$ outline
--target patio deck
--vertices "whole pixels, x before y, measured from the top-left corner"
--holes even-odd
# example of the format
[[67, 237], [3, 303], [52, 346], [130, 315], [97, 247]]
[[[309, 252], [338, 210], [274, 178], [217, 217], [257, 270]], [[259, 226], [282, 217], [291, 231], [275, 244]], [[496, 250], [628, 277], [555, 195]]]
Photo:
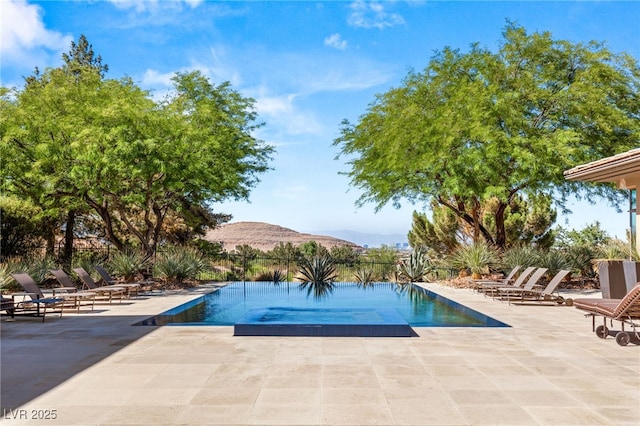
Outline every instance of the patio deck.
[[[509, 328], [415, 328], [420, 337], [402, 338], [300, 337], [233, 337], [233, 327], [134, 327], [130, 325], [197, 296], [198, 292], [181, 292], [148, 297], [121, 304], [96, 306], [96, 312], [47, 318], [45, 324], [36, 319], [19, 318], [14, 322], [1, 322], [1, 380], [2, 424], [83, 424], [338, 425], [472, 425], [493, 424], [520, 425], [636, 425], [640, 416], [640, 345], [618, 346], [613, 339], [599, 340], [591, 331], [591, 321], [575, 308], [559, 306], [510, 306], [467, 290], [428, 284], [427, 288], [513, 326]], [[55, 409], [56, 419], [32, 418], [44, 415]]]

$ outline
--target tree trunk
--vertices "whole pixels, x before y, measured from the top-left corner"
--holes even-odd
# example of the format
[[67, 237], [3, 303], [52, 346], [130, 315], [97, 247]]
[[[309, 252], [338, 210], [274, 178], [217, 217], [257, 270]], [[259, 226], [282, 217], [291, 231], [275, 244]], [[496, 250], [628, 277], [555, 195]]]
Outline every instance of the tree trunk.
[[506, 245], [505, 217], [505, 212], [508, 204], [504, 203], [500, 203], [495, 213], [496, 237], [495, 243], [496, 247], [501, 250], [505, 249]]
[[74, 232], [76, 213], [74, 210], [70, 210], [67, 215], [66, 226], [65, 232], [64, 245], [62, 257], [63, 264], [68, 268], [72, 265], [73, 249], [74, 236]]

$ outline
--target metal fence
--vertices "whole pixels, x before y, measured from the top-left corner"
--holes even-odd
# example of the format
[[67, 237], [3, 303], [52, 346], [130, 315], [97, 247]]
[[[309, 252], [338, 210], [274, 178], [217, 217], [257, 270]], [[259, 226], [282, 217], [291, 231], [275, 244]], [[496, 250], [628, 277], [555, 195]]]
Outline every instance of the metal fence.
[[[299, 274], [300, 267], [298, 259], [292, 258], [277, 258], [262, 256], [250, 257], [239, 255], [229, 255], [222, 259], [212, 260], [209, 270], [199, 274], [198, 279], [216, 281], [274, 281], [276, 276], [280, 281], [293, 281]], [[389, 281], [396, 282], [400, 280], [400, 264], [396, 262], [375, 262], [362, 258], [355, 261], [346, 261], [334, 260], [337, 277], [334, 281], [343, 282], [358, 281], [357, 276], [366, 270], [378, 281], [384, 282]], [[456, 272], [447, 268], [435, 268], [426, 277], [432, 280], [452, 278]]]

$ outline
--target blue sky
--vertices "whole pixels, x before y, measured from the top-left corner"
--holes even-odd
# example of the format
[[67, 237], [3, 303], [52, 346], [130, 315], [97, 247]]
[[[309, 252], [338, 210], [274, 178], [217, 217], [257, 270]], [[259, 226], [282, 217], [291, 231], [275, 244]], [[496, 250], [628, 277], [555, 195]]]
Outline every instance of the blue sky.
[[[376, 214], [372, 204], [357, 209], [354, 204], [359, 194], [339, 172], [348, 170], [343, 161], [335, 161], [336, 150], [332, 145], [343, 119], [355, 122], [377, 95], [399, 85], [410, 69], [422, 70], [436, 51], [448, 46], [465, 50], [474, 42], [495, 50], [508, 19], [531, 31], [550, 31], [555, 38], [576, 42], [605, 41], [611, 50], [640, 56], [640, 2], [565, 2], [341, 1], [224, 2], [220, 1], [43, 1], [0, 0], [1, 26], [0, 51], [2, 85], [22, 86], [22, 77], [30, 74], [36, 66], [42, 69], [61, 64], [60, 53], [68, 51], [70, 42], [84, 34], [109, 67], [108, 78], [131, 77], [137, 84], [160, 97], [170, 88], [170, 78], [174, 72], [199, 69], [214, 82], [230, 81], [235, 90], [255, 99], [260, 118], [266, 125], [255, 135], [278, 149], [271, 167], [251, 194], [249, 202], [231, 202], [216, 206], [216, 210], [232, 214], [235, 220], [263, 221], [306, 232], [348, 229], [363, 232], [387, 234], [406, 234], [410, 227], [412, 210], [424, 208], [406, 203], [398, 211], [389, 205]], [[598, 219], [610, 234], [623, 237], [628, 217], [601, 202], [595, 205], [575, 203], [573, 214], [559, 218], [558, 224], [578, 229]]]

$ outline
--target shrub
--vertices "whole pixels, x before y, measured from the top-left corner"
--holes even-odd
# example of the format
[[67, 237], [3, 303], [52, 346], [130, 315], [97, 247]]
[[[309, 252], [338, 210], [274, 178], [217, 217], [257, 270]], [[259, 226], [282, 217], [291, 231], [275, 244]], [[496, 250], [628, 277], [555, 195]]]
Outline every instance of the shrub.
[[571, 265], [564, 253], [556, 250], [552, 250], [544, 254], [539, 257], [538, 264], [539, 267], [548, 268], [546, 273], [548, 277], [552, 277], [556, 275], [560, 270], [567, 269], [572, 270]]
[[311, 258], [304, 258], [299, 261], [299, 279], [302, 281], [301, 288], [307, 290], [307, 296], [313, 292], [315, 298], [320, 298], [333, 291], [333, 282], [337, 276], [336, 268], [331, 258], [324, 256], [315, 256]]
[[132, 281], [140, 273], [144, 270], [148, 260], [146, 256], [141, 252], [129, 250], [119, 251], [113, 254], [107, 263], [113, 275], [124, 278], [125, 281]]
[[408, 281], [413, 282], [421, 281], [426, 274], [434, 270], [432, 263], [425, 253], [420, 249], [414, 249], [409, 258], [401, 262], [400, 267], [400, 275], [408, 280]]
[[197, 250], [187, 247], [177, 247], [168, 248], [158, 255], [154, 267], [155, 275], [167, 281], [172, 282], [182, 283], [186, 280], [191, 280], [196, 278], [200, 273], [206, 269], [207, 263], [201, 254]]
[[353, 275], [356, 282], [359, 286], [366, 287], [372, 284], [376, 280], [376, 276], [374, 270], [369, 266], [360, 266], [355, 268]]
[[526, 267], [533, 266], [538, 266], [543, 253], [538, 249], [532, 246], [516, 246], [508, 249], [502, 253], [500, 264], [504, 272], [511, 270], [516, 266]]
[[484, 243], [475, 243], [477, 244], [468, 245], [460, 247], [453, 253], [449, 259], [451, 266], [460, 270], [468, 270], [473, 274], [486, 274], [490, 272], [490, 270], [499, 264], [499, 257], [495, 249]]

